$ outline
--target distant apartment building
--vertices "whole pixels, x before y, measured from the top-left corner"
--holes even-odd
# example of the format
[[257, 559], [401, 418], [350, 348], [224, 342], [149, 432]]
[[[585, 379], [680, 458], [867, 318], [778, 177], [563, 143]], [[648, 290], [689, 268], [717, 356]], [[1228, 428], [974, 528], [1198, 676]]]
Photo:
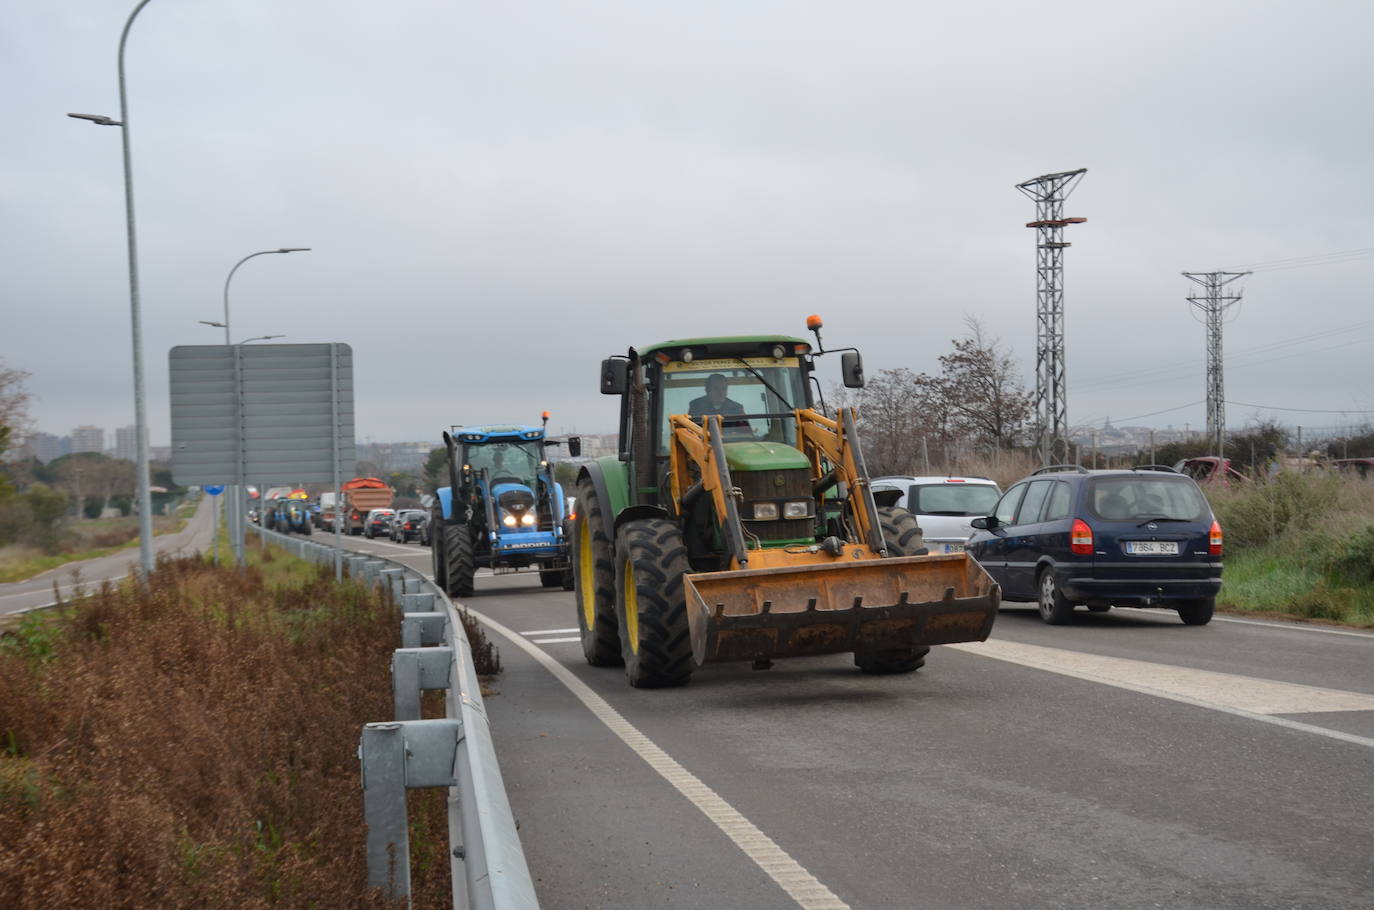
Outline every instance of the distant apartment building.
[[106, 433], [104, 428], [87, 425], [74, 428], [71, 434], [72, 444], [71, 452], [76, 453], [84, 453], [88, 452], [103, 453], [105, 449], [105, 443]]
[[115, 429], [115, 443], [113, 454], [114, 458], [132, 461], [137, 460], [137, 430], [135, 424]]
[[27, 458], [32, 457], [45, 464], [65, 454], [64, 447], [70, 452], [70, 440], [53, 434], [37, 432], [27, 438], [23, 447], [23, 457]]

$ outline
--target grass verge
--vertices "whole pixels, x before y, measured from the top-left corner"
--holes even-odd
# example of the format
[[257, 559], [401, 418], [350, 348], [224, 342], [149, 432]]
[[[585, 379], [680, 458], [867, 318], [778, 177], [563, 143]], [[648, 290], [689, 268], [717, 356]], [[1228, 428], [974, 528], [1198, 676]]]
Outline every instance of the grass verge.
[[1284, 474], [1267, 483], [1227, 489], [1209, 487], [1206, 491], [1226, 535], [1225, 567], [1219, 605], [1237, 610], [1374, 628], [1374, 480], [1328, 473], [1298, 474]]
[[[108, 584], [63, 608], [27, 617], [0, 642], [0, 907], [386, 907], [366, 886], [365, 833], [356, 749], [362, 724], [392, 716], [389, 655], [399, 642], [396, 608], [387, 596], [348, 581], [335, 585], [330, 566], [313, 566], [269, 548], [241, 574], [194, 557], [161, 560], [146, 589]], [[449, 906], [445, 792], [437, 790], [411, 792], [412, 865], [416, 907]]]

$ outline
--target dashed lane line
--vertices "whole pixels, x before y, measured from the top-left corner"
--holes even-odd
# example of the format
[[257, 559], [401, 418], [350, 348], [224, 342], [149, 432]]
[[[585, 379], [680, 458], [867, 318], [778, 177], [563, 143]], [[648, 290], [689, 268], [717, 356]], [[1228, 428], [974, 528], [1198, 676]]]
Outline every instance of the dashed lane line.
[[532, 638], [531, 640], [536, 644], [544, 645], [561, 643], [580, 642], [582, 637], [576, 636], [574, 637], [564, 637], [545, 639]]
[[482, 614], [468, 609], [474, 617], [524, 651], [562, 683], [605, 725], [656, 772], [681, 793], [743, 851], [749, 859], [781, 888], [804, 910], [850, 910], [846, 904], [738, 811], [643, 734], [576, 676], [518, 633]]

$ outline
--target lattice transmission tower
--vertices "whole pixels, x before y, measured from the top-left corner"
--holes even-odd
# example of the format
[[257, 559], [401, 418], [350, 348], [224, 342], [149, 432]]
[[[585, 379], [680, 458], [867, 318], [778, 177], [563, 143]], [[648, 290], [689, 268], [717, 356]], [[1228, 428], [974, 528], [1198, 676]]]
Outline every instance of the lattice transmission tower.
[[1233, 282], [1252, 273], [1215, 271], [1206, 273], [1181, 273], [1187, 278], [1204, 288], [1202, 294], [1189, 295], [1187, 299], [1205, 315], [1207, 329], [1206, 431], [1209, 449], [1214, 449], [1217, 456], [1224, 457], [1225, 413], [1222, 337], [1225, 310], [1241, 301], [1241, 292], [1226, 294], [1223, 290]]
[[1067, 462], [1069, 455], [1065, 359], [1062, 272], [1063, 250], [1072, 245], [1063, 241], [1063, 229], [1066, 225], [1086, 222], [1087, 218], [1063, 216], [1063, 204], [1086, 172], [1086, 167], [1077, 170], [1044, 175], [1018, 184], [1017, 189], [1037, 203], [1037, 218], [1025, 226], [1037, 229], [1037, 350], [1035, 403], [1039, 452], [1043, 464]]

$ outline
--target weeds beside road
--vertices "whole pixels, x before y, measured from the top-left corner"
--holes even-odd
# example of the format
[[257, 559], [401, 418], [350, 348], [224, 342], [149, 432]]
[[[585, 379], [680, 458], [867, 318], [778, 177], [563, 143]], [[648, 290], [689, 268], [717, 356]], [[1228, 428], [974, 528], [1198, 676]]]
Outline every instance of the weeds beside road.
[[[0, 584], [21, 581], [69, 563], [102, 557], [136, 545], [139, 537], [138, 518], [126, 517], [75, 521], [68, 524], [61, 535], [47, 549], [32, 542], [19, 542], [0, 546]], [[174, 515], [153, 516], [154, 535], [174, 533], [181, 529], [195, 509], [194, 504], [179, 507]]]
[[[0, 645], [0, 907], [366, 907], [387, 905], [367, 890], [362, 797], [356, 751], [362, 725], [392, 716], [389, 659], [398, 637], [397, 609], [388, 596], [348, 581], [336, 586], [331, 567], [310, 565], [269, 548], [242, 574], [195, 557], [160, 560], [146, 592], [106, 584], [90, 596], [50, 613], [32, 615]], [[449, 906], [445, 791], [425, 790], [411, 792], [412, 862], [416, 906]]]
[[1203, 487], [1225, 533], [1224, 575], [1219, 605], [1240, 610], [1339, 622], [1359, 626], [1374, 626], [1374, 480], [1332, 472], [1283, 473], [1266, 482], [1233, 487], [1209, 486]]

